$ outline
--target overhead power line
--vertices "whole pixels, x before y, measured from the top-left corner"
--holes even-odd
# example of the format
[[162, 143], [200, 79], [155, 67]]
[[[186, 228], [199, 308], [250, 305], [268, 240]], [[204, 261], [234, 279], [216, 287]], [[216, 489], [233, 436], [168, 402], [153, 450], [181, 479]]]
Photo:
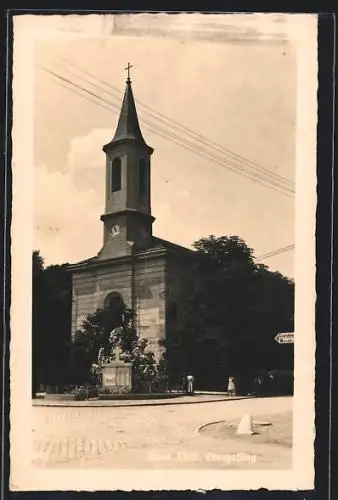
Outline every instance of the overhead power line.
[[[96, 99], [102, 99], [94, 93], [92, 93], [86, 89], [85, 89], [71, 81], [45, 68], [42, 67], [40, 68], [56, 77], [57, 76], [61, 81], [63, 80], [67, 83], [74, 85], [74, 88], [68, 87], [65, 85], [61, 85], [64, 87], [78, 95], [83, 98], [84, 97], [91, 101], [95, 104], [101, 106], [103, 109], [108, 110], [107, 106], [97, 101]], [[265, 259], [279, 255], [290, 251], [294, 249], [296, 245], [293, 244], [277, 249], [261, 255], [254, 259]], [[94, 98], [91, 98], [90, 95], [86, 96], [81, 92], [84, 91], [88, 93], [88, 94], [92, 94]], [[116, 107], [114, 105], [110, 103], [110, 106]], [[58, 83], [60, 83], [55, 80], [52, 80]]]
[[[182, 131], [196, 140], [196, 139], [210, 147], [229, 156], [234, 160], [239, 161], [247, 166], [255, 169], [260, 172], [272, 177], [277, 181], [283, 183], [290, 188], [294, 188], [294, 183], [290, 180], [280, 175], [273, 172], [269, 169], [262, 166], [220, 145], [188, 127], [183, 125], [176, 121], [164, 115], [164, 114], [137, 100], [136, 99], [137, 105], [148, 110], [147, 114], [149, 114], [152, 118], [163, 122], [175, 129]], [[102, 84], [108, 88], [114, 90], [115, 94], [98, 86], [98, 85], [81, 76], [82, 79], [91, 85], [95, 86], [104, 92], [116, 98], [119, 97], [114, 94], [124, 95], [122, 91], [116, 87], [101, 79], [67, 59], [56, 54], [55, 57], [72, 68], [67, 70], [74, 75], [74, 68], [79, 72], [88, 76], [92, 79]]]
[[[93, 92], [50, 70], [40, 66], [41, 69], [53, 76], [55, 81], [59, 84], [63, 82], [66, 84], [73, 86], [73, 88], [66, 85], [61, 85], [64, 87], [80, 96], [89, 100], [107, 110], [112, 109], [115, 113], [119, 111], [119, 106], [115, 105], [99, 96]], [[163, 120], [177, 124], [177, 128], [189, 131], [197, 137], [203, 138], [203, 142], [216, 145], [220, 151], [227, 151], [235, 157], [243, 159], [247, 164], [256, 165], [261, 171], [265, 170], [271, 174], [277, 178], [283, 179], [287, 183], [292, 184], [292, 182], [287, 179], [277, 175], [253, 162], [233, 153], [225, 148], [223, 148], [212, 141], [208, 141], [201, 135], [165, 116], [146, 105], [138, 102], [138, 104], [153, 111], [153, 112], [163, 116]], [[145, 121], [147, 128], [154, 131], [163, 137], [167, 138], [164, 134], [169, 132], [174, 140], [179, 139], [186, 142], [187, 145], [192, 145], [191, 143], [171, 132], [155, 125], [151, 122]], [[290, 251], [294, 249], [296, 245], [292, 244], [287, 246], [274, 250], [256, 257], [256, 259], [265, 259], [279, 255]], [[203, 148], [198, 148], [202, 153], [206, 153], [216, 160], [217, 156], [213, 155], [208, 151]], [[110, 87], [116, 90], [120, 94], [124, 94], [120, 90], [99, 79], [96, 79], [109, 87]], [[83, 80], [94, 86], [96, 85], [85, 79]], [[99, 103], [98, 100], [103, 102], [107, 104]], [[194, 151], [190, 147], [185, 148]], [[81, 70], [85, 73], [89, 73], [84, 70]], [[84, 91], [88, 95], [83, 94]], [[110, 107], [108, 109], [107, 103]], [[55, 80], [56, 77], [59, 81]]]
[[256, 259], [265, 259], [279, 255], [283, 253], [289, 252], [295, 248], [295, 244], [290, 244], [290, 245], [274, 250], [256, 257]]
[[[292, 196], [294, 192], [290, 189], [282, 186], [273, 180], [267, 178], [262, 175], [252, 171], [248, 171], [244, 166], [235, 162], [218, 156], [197, 144], [166, 129], [155, 124], [149, 120], [143, 119], [143, 124], [162, 137], [175, 143], [225, 168], [250, 179], [251, 180], [267, 187], [287, 196]], [[115, 113], [120, 111], [120, 107], [96, 94], [87, 88], [47, 68], [40, 66], [41, 69], [57, 79], [58, 83], [62, 82], [63, 86], [69, 90], [74, 88], [78, 90], [76, 93], [87, 99], [90, 95], [90, 100], [96, 104], [99, 104], [97, 101], [103, 102], [104, 105], [100, 104], [103, 107], [110, 110], [113, 108]], [[109, 108], [106, 106], [108, 104]]]

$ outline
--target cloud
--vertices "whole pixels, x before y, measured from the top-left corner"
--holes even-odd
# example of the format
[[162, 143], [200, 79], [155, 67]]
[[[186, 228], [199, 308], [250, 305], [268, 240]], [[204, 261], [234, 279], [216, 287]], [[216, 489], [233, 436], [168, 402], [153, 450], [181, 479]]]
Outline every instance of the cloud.
[[70, 148], [67, 161], [69, 170], [70, 173], [87, 168], [102, 168], [104, 166], [105, 156], [102, 150], [102, 146], [112, 139], [112, 129], [94, 129], [84, 136], [76, 137], [70, 141]]
[[96, 254], [99, 250], [100, 234], [101, 227], [99, 219], [102, 202], [95, 191], [89, 187], [84, 191], [80, 192], [71, 174], [65, 175], [59, 172], [51, 172], [43, 165], [36, 168], [34, 183], [34, 243], [35, 249], [39, 249], [47, 264], [69, 262], [80, 260]]
[[[47, 264], [79, 261], [97, 254], [102, 242], [102, 224], [100, 217], [104, 208], [104, 155], [101, 146], [109, 140], [110, 131], [106, 129], [95, 129], [84, 136], [76, 137], [71, 140], [66, 168], [51, 172], [46, 165], [36, 167], [34, 184], [35, 190], [34, 208], [35, 216], [35, 229], [34, 236], [35, 248], [39, 249]], [[66, 174], [60, 172], [66, 170]]]
[[[105, 129], [94, 129], [90, 133], [71, 140], [65, 174], [60, 171], [51, 172], [45, 164], [36, 167], [35, 176], [34, 216], [35, 222], [34, 245], [39, 249], [47, 264], [53, 263], [74, 262], [96, 255], [101, 246], [103, 229], [100, 217], [104, 209], [105, 159], [101, 146], [109, 140], [112, 131]], [[153, 209], [156, 220], [154, 230], [157, 236], [166, 238], [181, 244], [190, 245], [192, 241], [187, 231], [185, 222], [181, 215], [182, 200], [184, 205], [194, 203], [189, 198], [189, 191], [187, 187], [178, 189], [177, 179], [165, 168], [158, 168], [152, 180]]]

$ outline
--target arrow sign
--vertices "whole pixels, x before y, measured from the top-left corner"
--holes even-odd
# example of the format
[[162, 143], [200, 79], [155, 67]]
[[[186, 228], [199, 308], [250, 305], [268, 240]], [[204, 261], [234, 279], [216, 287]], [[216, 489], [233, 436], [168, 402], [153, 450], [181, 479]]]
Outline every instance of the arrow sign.
[[282, 344], [289, 343], [294, 343], [294, 333], [292, 332], [290, 333], [280, 333], [276, 335], [275, 339], [278, 343]]

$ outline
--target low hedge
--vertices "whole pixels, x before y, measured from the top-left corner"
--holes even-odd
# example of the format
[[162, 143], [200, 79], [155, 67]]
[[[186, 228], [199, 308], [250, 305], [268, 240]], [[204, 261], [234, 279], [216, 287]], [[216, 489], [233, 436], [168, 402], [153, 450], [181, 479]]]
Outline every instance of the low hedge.
[[124, 394], [120, 393], [99, 393], [99, 400], [140, 400], [163, 399], [167, 399], [181, 397], [183, 394], [175, 393], [148, 393], [144, 394], [132, 393]]
[[97, 398], [99, 394], [99, 390], [97, 387], [93, 386], [94, 387], [88, 386], [80, 386], [75, 388], [74, 393], [74, 400], [77, 401], [85, 400], [95, 398]]

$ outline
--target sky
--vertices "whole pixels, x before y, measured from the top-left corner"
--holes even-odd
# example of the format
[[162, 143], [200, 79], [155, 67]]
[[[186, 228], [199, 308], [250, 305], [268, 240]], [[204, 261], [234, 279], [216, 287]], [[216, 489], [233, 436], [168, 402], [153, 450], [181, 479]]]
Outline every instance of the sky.
[[[152, 158], [152, 211], [156, 219], [152, 228], [155, 235], [189, 248], [194, 241], [207, 236], [238, 235], [252, 248], [258, 260], [290, 277], [294, 276], [292, 250], [263, 259], [258, 257], [294, 244], [294, 197], [273, 189], [275, 185], [264, 186], [257, 182], [257, 175], [266, 175], [266, 169], [295, 183], [296, 72], [297, 62], [295, 45], [286, 38], [282, 18], [262, 23], [249, 16], [205, 16], [201, 15], [155, 16], [125, 15], [121, 16], [96, 16], [96, 29], [84, 31], [75, 16], [64, 25], [67, 33], [72, 29], [72, 36], [50, 36], [39, 40], [35, 46], [34, 75], [34, 248], [39, 250], [47, 265], [79, 261], [97, 254], [103, 243], [103, 225], [99, 218], [104, 209], [105, 157], [101, 147], [114, 136], [125, 85], [127, 62], [132, 63], [131, 78], [142, 133], [147, 143], [155, 149]], [[177, 134], [180, 141], [191, 141], [192, 151], [172, 140], [171, 134]], [[249, 162], [254, 171], [255, 181], [242, 175]], [[187, 128], [202, 135], [208, 146], [197, 137], [189, 138]], [[201, 147], [208, 148], [208, 159], [201, 153]], [[210, 140], [223, 150], [210, 149]], [[218, 155], [215, 163], [209, 155]], [[81, 86], [81, 90], [68, 82]]]

